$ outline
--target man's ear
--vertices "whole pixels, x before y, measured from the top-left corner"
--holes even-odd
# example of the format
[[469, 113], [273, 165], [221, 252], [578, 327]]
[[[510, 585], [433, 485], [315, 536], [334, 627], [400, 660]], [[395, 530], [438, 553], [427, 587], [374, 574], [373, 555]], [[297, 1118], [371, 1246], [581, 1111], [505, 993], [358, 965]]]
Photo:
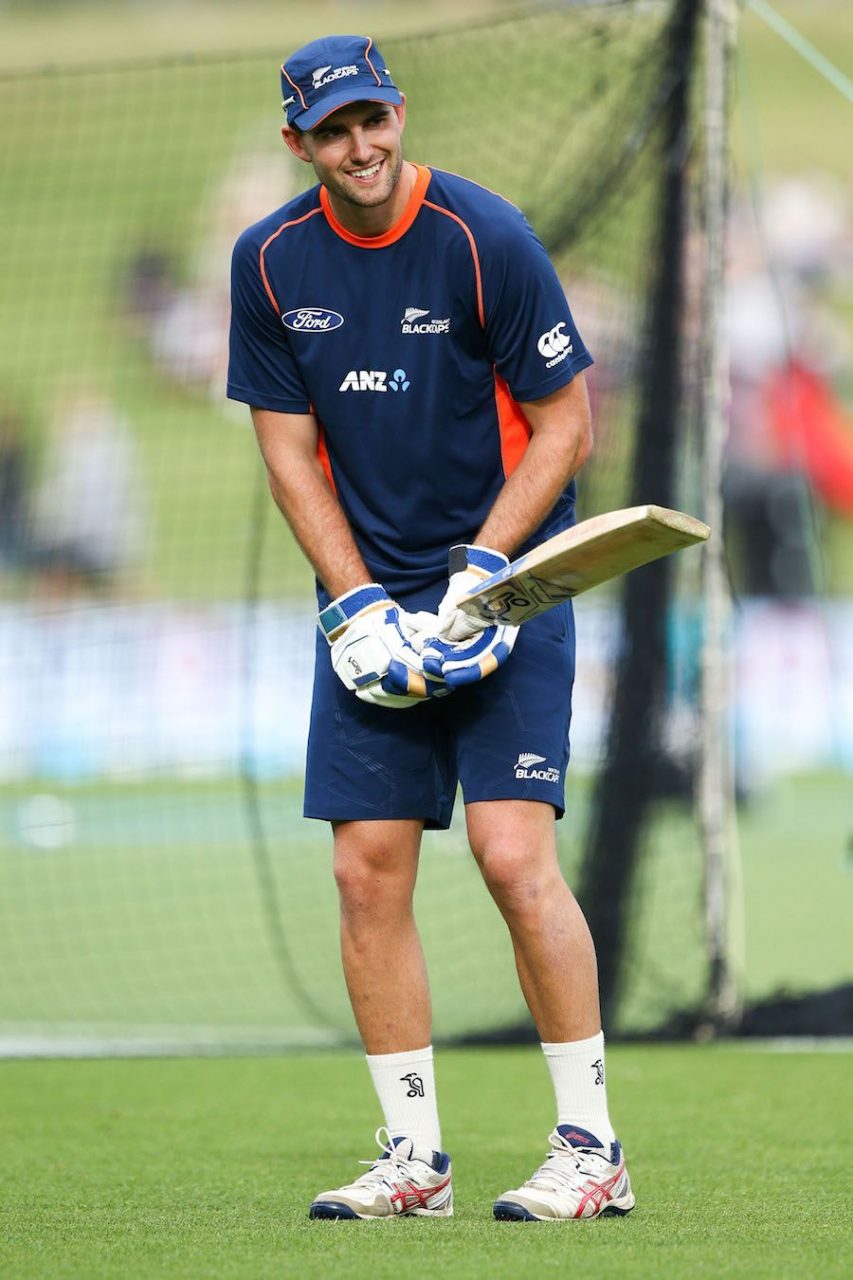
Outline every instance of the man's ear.
[[401, 133], [405, 125], [406, 107], [406, 95], [401, 93], [402, 103], [401, 105], [394, 105], [393, 109], [397, 117], [400, 127]]
[[310, 162], [311, 158], [309, 153], [304, 144], [303, 135], [286, 124], [282, 126], [281, 132], [283, 140], [287, 148], [298, 158], [306, 162]]

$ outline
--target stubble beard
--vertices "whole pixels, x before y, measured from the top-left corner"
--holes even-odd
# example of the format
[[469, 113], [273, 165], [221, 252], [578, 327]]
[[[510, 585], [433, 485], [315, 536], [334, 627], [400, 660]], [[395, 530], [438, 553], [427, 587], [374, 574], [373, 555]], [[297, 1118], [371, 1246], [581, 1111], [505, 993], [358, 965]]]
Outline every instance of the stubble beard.
[[359, 189], [352, 184], [340, 179], [337, 175], [327, 177], [325, 184], [333, 194], [345, 202], [357, 207], [366, 208], [379, 206], [391, 199], [401, 176], [403, 164], [403, 151], [399, 147], [395, 153], [384, 158], [387, 169], [382, 182], [377, 188]]

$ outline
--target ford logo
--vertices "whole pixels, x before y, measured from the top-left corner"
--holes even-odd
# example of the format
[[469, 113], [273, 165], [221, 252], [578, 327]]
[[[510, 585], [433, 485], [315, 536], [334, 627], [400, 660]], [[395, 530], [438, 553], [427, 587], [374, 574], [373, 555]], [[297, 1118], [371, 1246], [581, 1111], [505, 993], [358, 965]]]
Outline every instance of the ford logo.
[[300, 332], [326, 332], [334, 330], [342, 326], [344, 322], [343, 316], [336, 312], [327, 309], [314, 307], [303, 307], [289, 311], [282, 316], [282, 323], [289, 329]]

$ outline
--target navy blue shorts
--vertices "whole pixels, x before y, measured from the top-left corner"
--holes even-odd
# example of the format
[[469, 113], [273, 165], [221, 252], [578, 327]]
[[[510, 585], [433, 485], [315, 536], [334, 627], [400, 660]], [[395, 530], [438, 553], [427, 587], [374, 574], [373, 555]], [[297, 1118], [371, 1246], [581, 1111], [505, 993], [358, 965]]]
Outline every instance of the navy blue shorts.
[[[501, 799], [529, 799], [550, 803], [562, 818], [569, 743], [575, 640], [572, 607], [568, 602], [523, 625], [512, 653], [504, 666], [485, 680], [412, 708], [395, 709], [372, 706], [359, 700], [333, 672], [327, 642], [318, 632], [313, 701], [308, 742], [304, 816], [329, 820], [423, 819], [427, 828], [448, 828], [459, 783], [465, 803]], [[419, 602], [406, 602], [408, 608], [429, 607]]]

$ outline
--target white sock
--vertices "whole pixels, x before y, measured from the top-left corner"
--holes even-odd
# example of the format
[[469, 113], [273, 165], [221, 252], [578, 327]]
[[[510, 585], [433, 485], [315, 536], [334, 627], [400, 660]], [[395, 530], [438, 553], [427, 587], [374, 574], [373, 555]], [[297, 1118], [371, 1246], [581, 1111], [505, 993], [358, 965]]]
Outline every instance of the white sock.
[[442, 1148], [434, 1075], [433, 1049], [431, 1045], [421, 1049], [389, 1054], [365, 1055], [391, 1139], [401, 1136], [410, 1137], [416, 1147], [440, 1152]]
[[591, 1132], [607, 1147], [615, 1138], [608, 1111], [604, 1066], [604, 1034], [600, 1032], [595, 1036], [579, 1041], [564, 1043], [541, 1043], [554, 1086], [557, 1106], [557, 1125], [570, 1124]]

